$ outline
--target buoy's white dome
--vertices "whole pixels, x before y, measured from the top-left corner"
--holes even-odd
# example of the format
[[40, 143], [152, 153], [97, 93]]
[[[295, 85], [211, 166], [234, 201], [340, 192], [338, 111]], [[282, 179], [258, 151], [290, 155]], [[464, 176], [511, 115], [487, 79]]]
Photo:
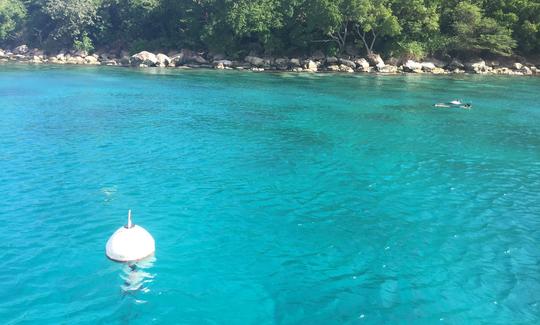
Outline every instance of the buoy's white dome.
[[122, 262], [128, 262], [141, 260], [154, 254], [155, 250], [155, 241], [148, 231], [137, 225], [133, 225], [131, 222], [131, 209], [128, 213], [128, 224], [118, 229], [109, 239], [106, 245], [106, 253], [107, 257], [115, 261]]

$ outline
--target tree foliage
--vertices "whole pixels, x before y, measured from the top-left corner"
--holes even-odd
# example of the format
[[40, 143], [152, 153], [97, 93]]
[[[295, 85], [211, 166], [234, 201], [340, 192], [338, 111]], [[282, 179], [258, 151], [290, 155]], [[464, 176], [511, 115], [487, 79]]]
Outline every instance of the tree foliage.
[[368, 53], [375, 51], [393, 55], [420, 57], [428, 54], [447, 53], [462, 55], [484, 53], [508, 55], [516, 52], [520, 54], [534, 54], [540, 52], [540, 2], [536, 0], [0, 0], [0, 45], [27, 42], [30, 46], [60, 49], [76, 48], [89, 51], [95, 48], [126, 50], [163, 50], [184, 48], [240, 56], [250, 53], [285, 55], [294, 54], [308, 54], [316, 50], [322, 50], [328, 53], [341, 53], [354, 49]]
[[8, 41], [13, 39], [17, 36], [14, 33], [21, 24], [26, 14], [26, 9], [24, 5], [21, 1], [17, 0], [0, 0], [0, 40]]

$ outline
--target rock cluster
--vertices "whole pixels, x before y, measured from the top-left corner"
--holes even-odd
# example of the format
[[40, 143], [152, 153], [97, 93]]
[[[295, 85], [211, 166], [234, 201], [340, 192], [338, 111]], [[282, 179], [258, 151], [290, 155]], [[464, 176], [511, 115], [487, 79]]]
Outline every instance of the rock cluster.
[[518, 62], [508, 62], [502, 63], [496, 60], [486, 61], [480, 58], [472, 59], [463, 62], [454, 58], [445, 62], [435, 58], [430, 58], [422, 62], [389, 58], [386, 63], [378, 54], [372, 53], [364, 57], [344, 57], [326, 56], [319, 51], [307, 58], [267, 57], [259, 57], [255, 55], [248, 55], [242, 60], [230, 60], [219, 54], [209, 55], [184, 49], [178, 52], [162, 53], [155, 54], [147, 51], [143, 51], [130, 56], [126, 53], [115, 54], [105, 53], [96, 53], [91, 55], [83, 51], [63, 51], [58, 53], [45, 55], [44, 51], [37, 49], [31, 49], [25, 45], [21, 45], [9, 50], [0, 50], [0, 62], [25, 62], [35, 64], [45, 63], [62, 64], [97, 65], [143, 67], [177, 67], [200, 68], [231, 69], [259, 71], [330, 72], [370, 72], [383, 74], [412, 73], [447, 74], [465, 73], [486, 74], [521, 75], [540, 75], [540, 69], [523, 59]]

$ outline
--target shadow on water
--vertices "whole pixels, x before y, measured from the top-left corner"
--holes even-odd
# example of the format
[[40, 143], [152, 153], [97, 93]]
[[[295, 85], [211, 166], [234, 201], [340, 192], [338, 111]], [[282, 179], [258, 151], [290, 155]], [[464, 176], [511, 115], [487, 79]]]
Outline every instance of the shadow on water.
[[125, 263], [122, 267], [120, 278], [124, 281], [121, 286], [123, 297], [133, 297], [137, 303], [144, 303], [147, 302], [136, 298], [140, 292], [144, 294], [150, 292], [150, 288], [149, 285], [154, 281], [155, 275], [149, 272], [150, 268], [152, 268], [156, 260], [153, 256], [146, 259], [133, 263]]

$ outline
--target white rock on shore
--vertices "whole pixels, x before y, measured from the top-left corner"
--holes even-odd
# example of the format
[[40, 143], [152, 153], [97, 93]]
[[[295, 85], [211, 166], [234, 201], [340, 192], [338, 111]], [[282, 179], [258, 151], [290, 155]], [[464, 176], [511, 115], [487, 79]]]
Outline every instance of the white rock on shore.
[[156, 55], [150, 52], [146, 51], [143, 51], [138, 53], [131, 56], [131, 63], [133, 66], [146, 67], [151, 67], [155, 66], [157, 62], [157, 58]]
[[369, 72], [370, 70], [370, 66], [369, 62], [365, 59], [364, 58], [360, 58], [355, 61], [356, 66], [359, 72]]
[[166, 55], [162, 53], [160, 53], [156, 55], [156, 61], [157, 59], [156, 66], [161, 67], [166, 67], [170, 65], [171, 59]]
[[242, 61], [235, 61], [227, 60], [223, 54], [208, 55], [212, 63], [208, 62], [203, 53], [199, 53], [185, 49], [167, 54], [160, 53], [156, 54], [146, 51], [139, 52], [130, 57], [127, 52], [114, 53], [106, 52], [100, 52], [90, 55], [83, 51], [64, 51], [46, 56], [43, 51], [38, 49], [30, 49], [25, 45], [21, 45], [11, 50], [0, 50], [0, 62], [24, 62], [36, 64], [46, 63], [63, 64], [105, 65], [122, 66], [155, 67], [211, 68], [222, 69], [248, 69], [254, 71], [281, 70], [281, 71], [308, 72], [328, 71], [335, 72], [375, 72], [384, 74], [406, 72], [440, 74], [469, 72], [483, 74], [524, 75], [539, 75], [538, 68], [532, 63], [526, 62], [524, 58], [502, 58], [493, 59], [487, 62], [480, 58], [469, 60], [464, 64], [457, 59], [452, 59], [450, 63], [444, 62], [435, 58], [429, 58], [420, 63], [410, 59], [397, 68], [401, 58], [388, 58], [388, 65], [383, 61], [380, 55], [372, 53], [367, 58], [349, 57], [338, 58], [333, 56], [324, 57], [322, 52], [316, 53], [317, 59], [313, 56], [305, 58], [285, 58], [260, 57], [253, 55], [249, 55]]
[[420, 73], [422, 72], [422, 64], [413, 60], [407, 60], [403, 66], [403, 71], [407, 72]]

